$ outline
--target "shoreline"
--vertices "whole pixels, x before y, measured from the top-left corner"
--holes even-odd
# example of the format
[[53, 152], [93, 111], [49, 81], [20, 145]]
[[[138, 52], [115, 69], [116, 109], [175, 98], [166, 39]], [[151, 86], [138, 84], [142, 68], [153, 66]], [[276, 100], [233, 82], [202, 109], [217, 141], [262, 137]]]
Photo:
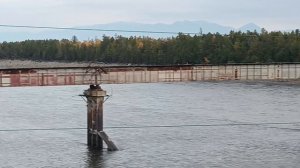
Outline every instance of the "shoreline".
[[[236, 66], [228, 65], [228, 69], [224, 71], [224, 68], [220, 67], [216, 67], [219, 69], [205, 69], [207, 74], [215, 72], [216, 76], [215, 77], [211, 76], [211, 78], [207, 78], [202, 80], [201, 76], [205, 71], [202, 70], [203, 66], [198, 72], [198, 69], [188, 69], [184, 68], [179, 70], [180, 69], [173, 69], [170, 66], [171, 69], [166, 69], [166, 67], [156, 67], [149, 70], [147, 68], [145, 69], [138, 68], [135, 70], [133, 66], [127, 65], [129, 67], [119, 69], [112, 71], [112, 75], [109, 75], [108, 79], [112, 79], [114, 83], [126, 83], [126, 77], [129, 81], [135, 79], [138, 81], [142, 81], [155, 82], [172, 81], [169, 79], [173, 79], [173, 82], [184, 81], [194, 81], [209, 82], [239, 83], [248, 84], [263, 84], [268, 86], [277, 85], [300, 86], [300, 79], [298, 75], [293, 78], [289, 78], [289, 75], [285, 74], [279, 78], [274, 78], [274, 74], [268, 74], [268, 78], [261, 76], [257, 76], [261, 78], [256, 78], [250, 75], [249, 78], [245, 78], [245, 76], [240, 76], [239, 78], [235, 78], [235, 75], [238, 76], [237, 66], [244, 66], [246, 65], [236, 65]], [[46, 68], [44, 69], [59, 68], [59, 74], [68, 76], [69, 74], [61, 69], [68, 68], [72, 68], [76, 67], [83, 68], [87, 68], [90, 66], [98, 67], [97, 66], [114, 68], [118, 68], [121, 64], [107, 64], [99, 62], [98, 63], [78, 62], [44, 62], [25, 60], [0, 60], [0, 69], [3, 69], [3, 72], [0, 72], [0, 85], [1, 81], [11, 82], [6, 78], [10, 78], [8, 75], [11, 73], [9, 69], [35, 68]], [[125, 79], [123, 75], [119, 79], [116, 73], [118, 70], [121, 72], [125, 71], [129, 71], [133, 73], [125, 73]], [[180, 77], [180, 81], [176, 78], [167, 78], [171, 71], [174, 73], [170, 73], [174, 76]], [[58, 82], [58, 79], [50, 76], [46, 81], [54, 81]], [[195, 70], [196, 74], [192, 73], [192, 74], [196, 75], [196, 78], [191, 76], [191, 70]], [[1, 75], [2, 73], [7, 75], [2, 80]], [[257, 69], [250, 69], [252, 73]], [[5, 73], [5, 68], [9, 72]], [[295, 69], [299, 73], [300, 75], [299, 69]], [[34, 79], [34, 74], [30, 74]], [[279, 70], [283, 71], [282, 66]], [[273, 66], [274, 65], [270, 65], [272, 70]], [[22, 80], [14, 80], [19, 82]], [[35, 80], [40, 82], [40, 79]], [[48, 72], [42, 72], [47, 74]], [[263, 67], [260, 65], [261, 69]], [[149, 75], [151, 76], [149, 79]], [[21, 85], [20, 83], [17, 85]]]
[[5, 69], [24, 68], [44, 68], [63, 67], [79, 67], [98, 66], [109, 66], [120, 65], [118, 64], [107, 64], [99, 62], [100, 63], [86, 62], [67, 62], [49, 61], [41, 61], [23, 60], [16, 60], [4, 59], [0, 59], [0, 69]]

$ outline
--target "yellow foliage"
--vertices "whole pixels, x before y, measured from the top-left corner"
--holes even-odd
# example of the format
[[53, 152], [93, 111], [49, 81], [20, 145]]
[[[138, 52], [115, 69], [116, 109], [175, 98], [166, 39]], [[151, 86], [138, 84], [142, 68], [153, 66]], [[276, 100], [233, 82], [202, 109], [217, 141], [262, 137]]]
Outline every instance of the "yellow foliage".
[[94, 45], [94, 42], [92, 41], [84, 41], [84, 43], [83, 41], [81, 45], [83, 46], [90, 47]]
[[142, 41], [137, 41], [136, 45], [137, 43], [137, 48], [141, 49], [142, 47], [143, 49], [144, 45]]
[[94, 43], [95, 43], [96, 46], [100, 46], [101, 44], [101, 40], [97, 39], [96, 39]]

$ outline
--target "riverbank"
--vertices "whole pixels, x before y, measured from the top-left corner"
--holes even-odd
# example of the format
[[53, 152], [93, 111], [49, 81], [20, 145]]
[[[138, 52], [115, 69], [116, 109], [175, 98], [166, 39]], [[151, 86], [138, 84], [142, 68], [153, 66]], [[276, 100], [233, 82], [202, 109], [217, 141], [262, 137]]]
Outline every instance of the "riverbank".
[[51, 61], [47, 62], [26, 60], [0, 60], [0, 69], [20, 68], [44, 68], [63, 67], [78, 67], [97, 66], [101, 66], [108, 65], [112, 66], [116, 64], [95, 63], [94, 61], [93, 63], [89, 62], [63, 62]]

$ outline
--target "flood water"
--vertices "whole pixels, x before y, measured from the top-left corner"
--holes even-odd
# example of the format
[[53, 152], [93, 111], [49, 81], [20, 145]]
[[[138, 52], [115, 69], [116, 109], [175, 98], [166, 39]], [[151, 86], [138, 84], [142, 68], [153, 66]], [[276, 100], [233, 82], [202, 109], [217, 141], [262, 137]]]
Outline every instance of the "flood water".
[[266, 167], [274, 168], [279, 167], [299, 168], [300, 161], [300, 87], [275, 84], [222, 82], [197, 82], [195, 83], [135, 84], [121, 85], [104, 85], [103, 88], [113, 95], [105, 102], [104, 109], [105, 131], [120, 149], [120, 151], [112, 152], [92, 150], [87, 148], [86, 141], [86, 105], [83, 99], [78, 96], [87, 86], [32, 87], [10, 88], [0, 88], [0, 167], [6, 168], [65, 167], [100, 167], [104, 168], [127, 167], [179, 167], [225, 167], [232, 168], [247, 167], [251, 168]]

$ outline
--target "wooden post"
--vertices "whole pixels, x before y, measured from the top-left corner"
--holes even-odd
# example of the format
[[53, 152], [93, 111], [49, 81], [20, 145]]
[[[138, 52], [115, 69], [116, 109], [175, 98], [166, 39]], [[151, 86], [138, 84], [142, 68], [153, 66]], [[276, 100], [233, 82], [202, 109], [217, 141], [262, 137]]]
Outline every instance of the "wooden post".
[[237, 67], [235, 67], [234, 76], [235, 80], [238, 80], [238, 71]]
[[2, 71], [0, 71], [0, 88], [2, 85]]
[[106, 91], [102, 90], [100, 86], [98, 85], [90, 85], [89, 89], [84, 91], [84, 95], [87, 99], [87, 143], [89, 147], [97, 148], [99, 149], [103, 149], [103, 140], [107, 143], [108, 149], [109, 150], [113, 151], [114, 150], [118, 150], [117, 148], [105, 133], [104, 134], [103, 127], [103, 109], [104, 97], [106, 97]]

